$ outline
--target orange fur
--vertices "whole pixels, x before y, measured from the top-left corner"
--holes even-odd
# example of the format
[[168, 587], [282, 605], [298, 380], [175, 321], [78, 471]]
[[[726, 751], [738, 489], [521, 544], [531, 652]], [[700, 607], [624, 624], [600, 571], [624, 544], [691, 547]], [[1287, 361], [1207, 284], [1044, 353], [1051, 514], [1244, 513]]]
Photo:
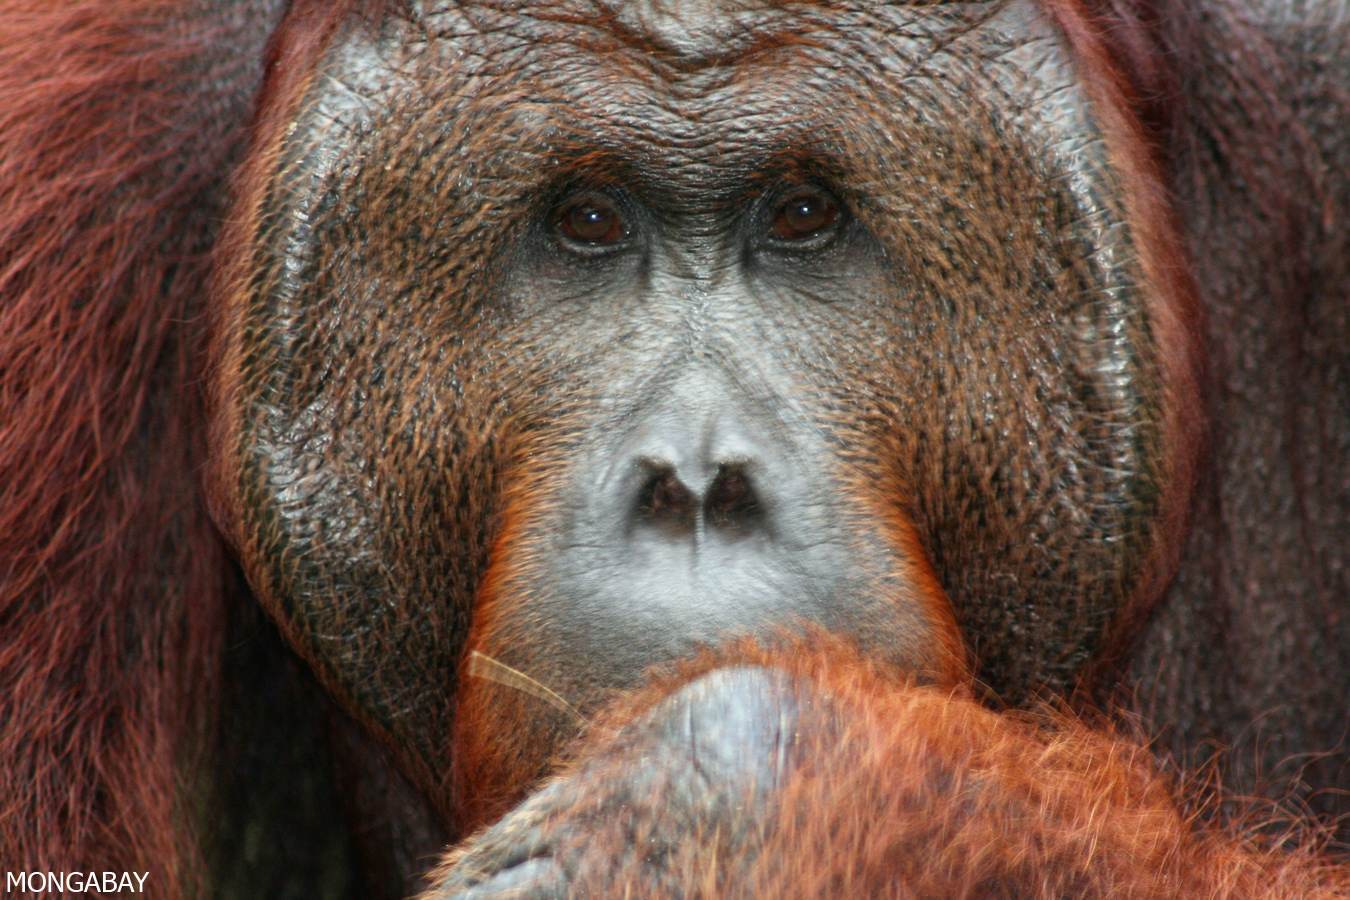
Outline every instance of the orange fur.
[[[1158, 772], [1146, 747], [1060, 715], [997, 714], [960, 693], [915, 686], [826, 637], [788, 647], [741, 644], [705, 656], [610, 709], [576, 751], [581, 756], [548, 784], [562, 795], [492, 829], [450, 856], [423, 900], [437, 900], [518, 864], [524, 843], [534, 858], [556, 860], [573, 896], [673, 898], [946, 898], [1195, 898], [1329, 898], [1350, 896], [1350, 874], [1319, 861], [1310, 853], [1208, 830], [1176, 805], [1173, 785]], [[662, 768], [681, 747], [652, 739], [666, 700], [718, 669], [747, 666], [787, 675], [798, 699], [792, 707], [790, 754], [800, 761], [767, 797], [754, 794], [732, 809], [719, 804], [718, 783], [707, 783], [704, 768]], [[470, 895], [481, 900], [500, 895], [487, 891]], [[692, 784], [680, 776], [699, 771]]]

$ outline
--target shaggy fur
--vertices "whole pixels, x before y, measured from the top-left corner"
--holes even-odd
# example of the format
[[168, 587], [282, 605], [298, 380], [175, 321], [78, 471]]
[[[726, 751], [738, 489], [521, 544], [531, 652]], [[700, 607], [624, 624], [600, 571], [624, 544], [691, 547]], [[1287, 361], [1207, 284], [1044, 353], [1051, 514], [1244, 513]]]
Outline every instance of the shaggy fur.
[[[0, 750], [0, 856], [9, 868], [155, 870], [158, 896], [176, 897], [198, 868], [188, 828], [189, 779], [210, 730], [227, 579], [223, 551], [198, 499], [196, 477], [204, 445], [198, 397], [191, 388], [200, 366], [199, 302], [224, 173], [235, 153], [247, 100], [260, 76], [262, 9], [190, 17], [184, 3], [76, 0], [62, 4], [3, 3], [0, 15], [0, 320]], [[222, 39], [246, 52], [221, 53]]]

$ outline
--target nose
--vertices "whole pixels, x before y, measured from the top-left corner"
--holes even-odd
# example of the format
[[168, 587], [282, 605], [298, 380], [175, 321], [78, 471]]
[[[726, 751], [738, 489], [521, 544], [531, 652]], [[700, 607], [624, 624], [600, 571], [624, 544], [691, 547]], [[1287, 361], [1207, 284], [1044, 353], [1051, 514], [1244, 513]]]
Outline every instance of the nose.
[[619, 496], [615, 498], [621, 507], [630, 533], [675, 541], [708, 538], [731, 540], [757, 535], [771, 536], [774, 505], [772, 498], [773, 471], [782, 467], [761, 441], [755, 440], [734, 420], [724, 417], [711, 421], [694, 416], [668, 420], [642, 434], [626, 449], [621, 465], [625, 475]]
[[706, 485], [681, 474], [681, 467], [659, 456], [643, 455], [632, 464], [642, 474], [637, 492], [631, 503], [630, 520], [636, 528], [656, 531], [674, 538], [712, 531], [729, 538], [767, 530], [766, 514], [752, 471], [762, 469], [754, 459], [739, 459], [716, 462], [713, 477]]

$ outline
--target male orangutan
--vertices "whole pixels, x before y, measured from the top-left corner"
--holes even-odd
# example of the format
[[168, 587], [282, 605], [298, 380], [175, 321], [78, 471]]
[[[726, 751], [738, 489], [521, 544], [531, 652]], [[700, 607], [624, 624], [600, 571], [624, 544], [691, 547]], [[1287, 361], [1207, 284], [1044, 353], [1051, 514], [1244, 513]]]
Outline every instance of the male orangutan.
[[[890, 677], [951, 695], [955, 717], [1059, 697], [1142, 713], [1160, 754], [1188, 767], [1229, 746], [1229, 787], [1345, 812], [1350, 565], [1350, 228], [1350, 18], [1344, 5], [1218, 0], [289, 0], [0, 0], [0, 860], [15, 871], [149, 870], [155, 896], [403, 896], [446, 843], [503, 814], [536, 787], [581, 725], [657, 667], [731, 640], [823, 633]], [[1014, 740], [1043, 740], [1005, 722], [971, 730], [971, 754]], [[614, 785], [584, 783], [569, 797], [601, 796]], [[1100, 815], [1135, 816], [1107, 793]]]

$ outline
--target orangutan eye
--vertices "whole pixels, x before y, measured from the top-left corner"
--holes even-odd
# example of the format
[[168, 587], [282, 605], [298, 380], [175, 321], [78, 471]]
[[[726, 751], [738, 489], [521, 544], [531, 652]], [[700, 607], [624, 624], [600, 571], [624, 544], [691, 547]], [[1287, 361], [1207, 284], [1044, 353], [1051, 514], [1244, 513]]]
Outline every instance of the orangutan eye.
[[819, 190], [807, 189], [790, 194], [777, 210], [771, 225], [771, 233], [777, 241], [802, 242], [827, 236], [837, 223], [839, 216], [839, 206], [833, 197]]
[[556, 215], [554, 227], [566, 242], [586, 248], [597, 248], [622, 242], [628, 235], [629, 230], [621, 213], [609, 199], [598, 195], [588, 194], [569, 201], [561, 206]]

